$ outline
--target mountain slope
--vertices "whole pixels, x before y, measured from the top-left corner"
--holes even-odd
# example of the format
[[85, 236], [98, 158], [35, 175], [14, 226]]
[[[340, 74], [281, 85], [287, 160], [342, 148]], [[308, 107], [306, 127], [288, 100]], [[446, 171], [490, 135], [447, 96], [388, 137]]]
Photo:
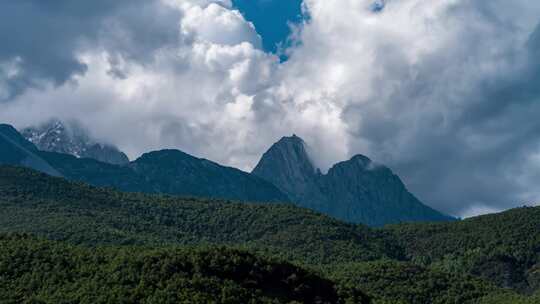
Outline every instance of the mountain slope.
[[323, 304], [342, 303], [346, 300], [367, 304], [369, 300], [358, 291], [348, 292], [356, 296], [345, 298], [340, 296], [333, 282], [296, 266], [263, 258], [241, 251], [224, 248], [186, 249], [169, 248], [156, 250], [140, 248], [120, 248], [116, 247], [93, 249], [70, 246], [55, 242], [38, 240], [27, 236], [0, 234], [0, 295], [3, 303], [172, 303], [318, 303]]
[[0, 164], [20, 165], [38, 170], [54, 176], [60, 176], [62, 175], [45, 160], [39, 156], [39, 152], [35, 146], [23, 138], [12, 126], [4, 124], [0, 124]]
[[289, 202], [288, 197], [272, 184], [258, 177], [234, 168], [225, 167], [205, 159], [197, 158], [177, 150], [163, 150], [145, 154], [128, 166], [145, 179], [154, 188], [152, 192], [178, 195], [236, 200], [262, 202]]
[[22, 136], [37, 146], [41, 151], [55, 152], [73, 155], [79, 158], [91, 158], [102, 162], [121, 165], [129, 163], [128, 157], [114, 146], [98, 143], [90, 137], [85, 129], [75, 123], [67, 124], [57, 120], [52, 120], [39, 126], [25, 128], [21, 132]]
[[[475, 304], [485, 298], [484, 303], [506, 303], [504, 299], [518, 299], [524, 303], [534, 303], [535, 297], [520, 296], [511, 290], [498, 288], [495, 284], [529, 292], [538, 291], [538, 262], [540, 208], [520, 209], [501, 214], [467, 220], [463, 222], [428, 224], [399, 224], [376, 229], [341, 222], [309, 210], [287, 205], [238, 204], [213, 200], [188, 199], [133, 193], [123, 193], [107, 189], [97, 188], [52, 177], [25, 168], [0, 166], [0, 233], [29, 233], [39, 236], [85, 246], [99, 252], [101, 245], [127, 247], [124, 252], [136, 252], [142, 250], [131, 246], [152, 246], [159, 251], [166, 251], [168, 247], [181, 245], [195, 246], [206, 245], [231, 247], [280, 258], [314, 269], [338, 284], [340, 291], [360, 289], [374, 299], [373, 303], [409, 303], [413, 304], [436, 303], [460, 303]], [[509, 273], [518, 273], [523, 268], [530, 286], [526, 289], [519, 287], [522, 281]], [[21, 242], [22, 247], [34, 258], [44, 251]], [[519, 262], [514, 270], [504, 263], [511, 258]], [[216, 270], [228, 271], [227, 261], [218, 263]], [[50, 263], [35, 262], [32, 269], [42, 266], [49, 270]], [[36, 286], [27, 281], [15, 281], [25, 286]], [[15, 265], [11, 262], [4, 263], [0, 256], [0, 274], [2, 265]], [[486, 274], [474, 270], [492, 270]], [[505, 280], [518, 284], [504, 285]], [[91, 268], [91, 259], [84, 262]], [[162, 256], [154, 258], [158, 264]], [[216, 288], [224, 287], [221, 283], [217, 283]], [[499, 269], [505, 270], [497, 275]]]
[[177, 150], [163, 150], [145, 154], [138, 159], [124, 166], [120, 166], [104, 163], [91, 159], [80, 159], [70, 155], [50, 152], [38, 152], [38, 154], [68, 179], [85, 182], [97, 186], [110, 186], [122, 191], [132, 192], [159, 193], [186, 196], [226, 199], [248, 202], [285, 202], [289, 201], [288, 197], [272, 184], [258, 177], [233, 168], [225, 167], [207, 160], [197, 158]]
[[[312, 195], [322, 195], [316, 186], [317, 178], [317, 173], [316, 169], [310, 160], [307, 153], [305, 144], [301, 138], [294, 135], [291, 137], [284, 137], [270, 148], [263, 156], [252, 172], [255, 175], [259, 176], [268, 180], [276, 185], [292, 199], [297, 202], [302, 201], [309, 204], [316, 204], [316, 202], [306, 199], [313, 192], [317, 192]], [[314, 208], [314, 205], [307, 205], [306, 207]]]
[[105, 163], [89, 158], [78, 158], [72, 155], [53, 152], [38, 151], [37, 154], [59, 172], [68, 180], [84, 182], [96, 186], [107, 187], [111, 187], [125, 191], [132, 192], [154, 192], [153, 187], [140, 175], [127, 166], [122, 166]]
[[54, 178], [28, 169], [0, 166], [0, 232], [30, 233], [56, 240], [65, 240], [73, 243], [90, 245], [103, 244], [133, 244], [158, 246], [176, 244], [210, 244], [244, 246], [282, 256], [288, 259], [316, 264], [349, 261], [370, 260], [388, 256], [399, 258], [400, 250], [387, 241], [383, 234], [366, 227], [346, 224], [311, 211], [290, 205], [254, 204], [238, 204], [221, 201], [188, 199], [120, 192], [73, 183], [60, 178]]
[[409, 192], [399, 178], [390, 169], [374, 163], [367, 157], [358, 155], [347, 161], [336, 164], [325, 174], [321, 174], [312, 163], [306, 150], [306, 146], [302, 139], [294, 135], [290, 137], [284, 137], [270, 148], [263, 156], [252, 173], [273, 183], [290, 197], [298, 205], [319, 211], [349, 222], [362, 223], [374, 226], [381, 226], [385, 224], [414, 221], [448, 221], [452, 219], [423, 204]]
[[452, 223], [425, 223], [393, 225], [384, 229], [392, 234], [397, 241], [406, 251], [408, 258], [445, 268], [451, 268], [464, 272], [471, 273], [489, 280], [502, 287], [516, 289], [524, 292], [528, 292], [540, 289], [540, 207], [526, 207], [510, 210], [502, 213], [480, 216]]
[[176, 150], [165, 150], [148, 153], [133, 162], [122, 165], [118, 165], [101, 162], [91, 158], [78, 158], [72, 155], [38, 150], [33, 144], [23, 138], [13, 127], [3, 124], [0, 129], [0, 163], [29, 167], [56, 176], [62, 176], [71, 180], [84, 182], [97, 186], [107, 186], [130, 192], [161, 193], [189, 196], [226, 199], [248, 202], [286, 202], [290, 201], [288, 197], [272, 184], [258, 177], [234, 168], [226, 167], [204, 159], [197, 158]]
[[[374, 303], [432, 304], [451, 304], [477, 303], [478, 299], [503, 293], [501, 289], [465, 272], [452, 272], [419, 265], [410, 262], [383, 260], [358, 263], [346, 263], [326, 268], [332, 280], [347, 286], [358, 286], [371, 297], [375, 299]], [[510, 294], [514, 295], [514, 293], [506, 291]]]

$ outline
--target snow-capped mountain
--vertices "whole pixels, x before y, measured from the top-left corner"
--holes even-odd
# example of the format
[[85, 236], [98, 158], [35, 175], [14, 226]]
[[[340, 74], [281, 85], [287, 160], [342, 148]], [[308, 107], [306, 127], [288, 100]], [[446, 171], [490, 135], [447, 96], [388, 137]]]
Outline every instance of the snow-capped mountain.
[[21, 134], [28, 140], [38, 147], [38, 149], [45, 151], [63, 153], [73, 155], [79, 158], [89, 158], [108, 163], [121, 165], [129, 163], [129, 158], [115, 147], [111, 145], [99, 143], [89, 136], [88, 132], [82, 127], [75, 123], [67, 123], [57, 120], [52, 120], [47, 123], [35, 127], [31, 127], [21, 130]]

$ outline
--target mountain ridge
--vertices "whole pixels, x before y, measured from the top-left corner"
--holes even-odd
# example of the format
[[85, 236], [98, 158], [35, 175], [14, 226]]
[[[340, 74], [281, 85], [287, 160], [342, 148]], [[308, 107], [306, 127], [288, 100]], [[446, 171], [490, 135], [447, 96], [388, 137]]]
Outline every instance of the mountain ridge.
[[401, 179], [388, 168], [380, 164], [375, 163], [365, 156], [360, 154], [355, 155], [348, 160], [336, 163], [324, 175], [315, 167], [307, 151], [306, 144], [300, 137], [294, 135], [290, 137], [284, 137], [270, 147], [264, 154], [252, 173], [271, 182], [288, 195], [297, 205], [314, 209], [346, 221], [376, 226], [407, 221], [450, 221], [454, 219], [439, 212], [425, 205], [407, 190]]
[[[71, 180], [80, 181], [97, 186], [106, 186], [129, 192], [163, 193], [167, 194], [227, 199], [245, 202], [288, 202], [289, 198], [276, 187], [263, 179], [237, 169], [223, 166], [208, 160], [200, 159], [178, 150], [164, 150], [147, 153], [136, 160], [126, 164], [120, 165], [103, 162], [90, 158], [79, 158], [70, 154], [44, 151], [40, 151], [31, 143], [22, 137], [12, 126], [6, 125], [0, 129], [0, 149], [6, 149], [5, 153], [0, 153], [0, 164], [16, 165], [28, 167], [56, 176], [63, 176]], [[13, 141], [21, 143], [35, 150], [31, 151], [25, 151], [17, 147]], [[159, 158], [171, 156], [164, 161]]]
[[0, 154], [0, 163], [27, 166], [50, 174], [88, 183], [97, 186], [108, 186], [130, 192], [162, 193], [176, 195], [227, 199], [246, 202], [291, 202], [303, 207], [313, 209], [349, 222], [378, 226], [407, 221], [441, 221], [454, 220], [424, 205], [409, 192], [399, 178], [388, 168], [373, 162], [367, 157], [359, 154], [346, 161], [337, 163], [324, 174], [313, 164], [306, 143], [299, 136], [283, 137], [266, 152], [252, 172], [248, 173], [235, 168], [224, 166], [206, 159], [198, 158], [178, 150], [165, 150], [148, 152], [132, 162], [120, 165], [103, 162], [90, 158], [81, 158], [68, 154], [38, 150], [36, 146], [26, 140], [15, 129], [4, 126], [3, 137], [9, 137], [33, 151], [25, 151], [15, 148], [15, 144], [4, 141], [6, 146], [12, 146], [12, 155], [20, 154], [18, 160], [3, 160]]
[[14, 164], [19, 164], [23, 166], [30, 167], [46, 173], [53, 176], [63, 176], [46, 161], [39, 156], [39, 152], [36, 146], [26, 140], [20, 135], [16, 129], [9, 125], [5, 124], [0, 124], [0, 163], [3, 159], [3, 163]]
[[244, 199], [258, 202], [288, 202], [289, 198], [280, 192], [278, 188], [263, 179], [232, 167], [227, 167], [206, 159], [196, 157], [179, 150], [167, 149], [146, 153], [128, 165], [133, 171], [142, 175], [156, 187], [158, 193], [168, 193], [172, 194], [238, 200], [244, 196], [250, 199]]
[[20, 132], [22, 136], [32, 143], [42, 151], [62, 153], [72, 155], [78, 158], [90, 158], [98, 160], [102, 162], [119, 165], [123, 165], [129, 163], [128, 157], [121, 151], [113, 145], [100, 143], [98, 142], [89, 135], [87, 130], [75, 122], [65, 123], [57, 119], [53, 119], [45, 123], [37, 126], [24, 128]]

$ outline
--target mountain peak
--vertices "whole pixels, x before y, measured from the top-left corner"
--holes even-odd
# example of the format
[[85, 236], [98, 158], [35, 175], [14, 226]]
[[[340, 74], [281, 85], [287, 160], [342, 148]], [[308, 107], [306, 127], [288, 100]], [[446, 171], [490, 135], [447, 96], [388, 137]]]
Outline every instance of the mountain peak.
[[424, 205], [407, 190], [399, 178], [389, 168], [374, 162], [369, 158], [360, 154], [354, 156], [348, 160], [336, 164], [324, 175], [317, 171], [309, 157], [306, 143], [300, 138], [294, 134], [290, 137], [283, 137], [264, 154], [252, 173], [271, 182], [284, 192], [297, 204], [303, 207], [314, 209], [349, 222], [362, 223], [377, 226], [405, 221], [442, 221], [452, 219]]
[[159, 159], [178, 158], [183, 159], [181, 158], [186, 158], [194, 160], [197, 159], [197, 158], [184, 152], [180, 150], [174, 149], [163, 149], [161, 150], [153, 151], [145, 153], [138, 159], [135, 161], [145, 161], [155, 159]]
[[279, 141], [274, 144], [275, 145], [281, 145], [285, 144], [294, 145], [300, 145], [304, 146], [306, 145], [303, 139], [298, 136], [295, 134], [291, 135], [293, 136], [286, 136], [282, 137]]
[[74, 122], [70, 123], [66, 123], [58, 119], [53, 119], [41, 125], [27, 128], [21, 131], [22, 135], [29, 141], [34, 144], [41, 150], [50, 152], [54, 152], [68, 154], [81, 158], [92, 158], [104, 162], [114, 164], [123, 165], [127, 164], [129, 160], [126, 155], [113, 146], [96, 142], [88, 133], [86, 129]]
[[282, 137], [279, 141], [272, 145], [268, 151], [263, 155], [259, 163], [253, 171], [255, 173], [264, 173], [264, 171], [272, 168], [266, 168], [266, 165], [270, 164], [279, 166], [290, 174], [297, 177], [315, 174], [316, 170], [307, 152], [307, 146], [303, 139], [294, 134], [289, 137]]
[[[307, 150], [307, 144], [299, 137], [295, 134], [289, 137], [284, 137], [270, 147], [270, 149], [264, 154], [252, 173], [271, 182], [275, 185], [282, 191], [294, 200], [300, 200], [302, 195], [311, 189], [318, 173], [309, 156]], [[298, 191], [302, 189], [306, 191]]]
[[359, 154], [357, 154], [348, 160], [336, 164], [332, 167], [349, 167], [354, 169], [355, 170], [363, 171], [364, 170], [372, 170], [378, 167], [384, 167], [384, 166], [377, 164], [370, 159], [369, 157]]

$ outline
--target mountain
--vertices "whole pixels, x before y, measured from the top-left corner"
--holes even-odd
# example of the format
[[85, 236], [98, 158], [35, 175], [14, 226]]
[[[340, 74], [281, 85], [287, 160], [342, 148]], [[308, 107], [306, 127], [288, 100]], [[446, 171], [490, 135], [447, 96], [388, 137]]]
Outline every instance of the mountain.
[[26, 168], [0, 166], [0, 233], [31, 233], [38, 236], [87, 246], [104, 245], [196, 245], [205, 244], [242, 246], [285, 257], [290, 260], [321, 264], [328, 264], [337, 260], [350, 261], [362, 261], [383, 258], [399, 258], [400, 250], [393, 246], [382, 233], [370, 228], [341, 222], [310, 210], [291, 205], [271, 204], [242, 204], [219, 200], [181, 198], [133, 193], [124, 193], [104, 188], [96, 188], [86, 185], [48, 176]]
[[61, 176], [61, 174], [47, 162], [47, 161], [40, 157], [38, 149], [34, 145], [23, 138], [12, 126], [4, 124], [0, 124], [0, 163], [6, 164], [23, 166], [35, 169], [53, 176]]
[[73, 155], [79, 158], [90, 158], [98, 160], [102, 162], [121, 165], [129, 163], [129, 159], [125, 154], [112, 145], [98, 143], [90, 137], [87, 131], [82, 127], [75, 123], [66, 124], [58, 120], [53, 120], [36, 127], [28, 127], [21, 131], [21, 134], [29, 141], [36, 145], [41, 151], [55, 152]]
[[83, 304], [100, 303], [248, 303], [316, 303], [323, 304], [352, 303], [369, 303], [368, 297], [353, 289], [348, 293], [355, 297], [343, 297], [337, 289], [335, 283], [316, 274], [285, 262], [275, 261], [238, 250], [223, 248], [173, 248], [157, 249], [110, 247], [97, 250], [38, 239], [23, 235], [0, 235], [0, 297], [3, 303], [79, 303]]
[[271, 182], [284, 192], [299, 206], [310, 208], [349, 222], [362, 223], [374, 226], [380, 226], [391, 223], [422, 221], [449, 221], [453, 219], [423, 204], [412, 194], [408, 191], [398, 176], [393, 173], [389, 168], [375, 163], [365, 156], [359, 155], [355, 156], [349, 160], [334, 165], [326, 174], [322, 174], [314, 165], [307, 152], [305, 142], [294, 134], [292, 137], [284, 137], [276, 143], [264, 154], [252, 173]]
[[[34, 144], [24, 139], [14, 128], [4, 124], [0, 131], [4, 142], [1, 148], [11, 150], [0, 155], [0, 163], [26, 166], [56, 176], [63, 176], [71, 180], [81, 181], [97, 186], [110, 186], [123, 191], [134, 192], [156, 193], [257, 202], [294, 202], [300, 206], [316, 210], [349, 222], [380, 226], [385, 224], [412, 221], [446, 221], [452, 219], [424, 205], [407, 190], [399, 178], [388, 168], [375, 164], [366, 157], [358, 155], [347, 161], [336, 164], [326, 174], [322, 174], [313, 164], [306, 150], [306, 146], [302, 139], [296, 136], [285, 137], [275, 144], [267, 151], [251, 174], [232, 168], [223, 166], [205, 159], [200, 159], [177, 150], [165, 150], [146, 153], [135, 161], [120, 165], [103, 162], [90, 158], [79, 158], [69, 153], [40, 151]], [[42, 142], [54, 143], [44, 139], [60, 133], [60, 143], [71, 137], [61, 135], [70, 133], [59, 124], [55, 124], [56, 128], [42, 137]], [[59, 145], [65, 148], [71, 145]]]
[[[409, 261], [379, 260], [375, 261], [352, 263], [346, 263], [325, 267], [325, 272], [330, 274], [329, 278], [340, 285], [357, 286], [375, 300], [372, 303], [395, 304], [479, 304], [485, 297], [498, 298], [506, 292], [483, 279], [458, 271], [447, 271]], [[515, 297], [515, 292], [505, 291]], [[508, 304], [518, 304], [514, 302], [502, 302]], [[493, 304], [493, 302], [485, 302], [485, 304]], [[539, 303], [537, 302], [522, 302], [527, 303]]]
[[0, 164], [6, 164], [24, 166], [55, 176], [62, 176], [71, 180], [84, 182], [97, 186], [106, 186], [129, 192], [159, 193], [177, 195], [225, 199], [247, 202], [290, 202], [289, 198], [275, 186], [261, 178], [233, 168], [222, 166], [208, 160], [197, 158], [177, 150], [169, 150], [157, 151], [145, 154], [135, 161], [120, 165], [103, 162], [90, 158], [79, 158], [70, 154], [54, 152], [41, 151], [33, 144], [25, 139], [12, 127], [8, 125], [3, 125], [0, 129], [0, 153]]
[[[0, 298], [21, 302], [25, 296], [33, 295], [45, 303], [70, 302], [93, 303], [95, 294], [102, 294], [101, 303], [113, 296], [126, 296], [133, 300], [160, 297], [160, 303], [174, 303], [186, 298], [192, 303], [208, 303], [208, 297], [216, 297], [214, 303], [245, 303], [253, 293], [258, 301], [262, 296], [274, 297], [274, 303], [288, 303], [294, 299], [300, 303], [318, 303], [300, 296], [303, 290], [323, 296], [338, 295], [341, 303], [370, 303], [390, 303], [433, 304], [454, 303], [472, 304], [483, 303], [538, 303], [539, 289], [540, 208], [521, 208], [498, 214], [445, 223], [398, 224], [375, 228], [341, 222], [316, 212], [291, 205], [267, 204], [240, 204], [216, 200], [179, 198], [167, 196], [120, 192], [107, 188], [98, 188], [49, 176], [27, 168], [0, 166], [0, 274]], [[313, 275], [289, 262], [315, 271]], [[35, 237], [51, 239], [57, 242], [39, 240]], [[228, 301], [223, 299], [224, 294], [233, 297]]]
[[188, 196], [203, 197], [260, 202], [288, 202], [289, 198], [273, 185], [261, 178], [231, 167], [225, 167], [205, 159], [198, 158], [177, 150], [163, 150], [145, 154], [128, 165], [133, 171], [141, 176], [153, 187], [153, 192]]
[[50, 152], [40, 152], [41, 156], [45, 159], [64, 176], [69, 179], [88, 183], [97, 186], [109, 186], [123, 191], [134, 192], [157, 193], [186, 196], [226, 199], [247, 202], [289, 202], [288, 197], [272, 184], [258, 177], [234, 168], [225, 167], [205, 159], [197, 158], [177, 150], [163, 150], [147, 153], [125, 166], [120, 166], [104, 163], [91, 159], [79, 159], [70, 155]]
[[385, 227], [405, 251], [409, 258], [447, 268], [452, 268], [484, 278], [504, 288], [511, 288], [526, 293], [540, 290], [540, 207], [522, 207], [495, 214], [484, 215], [450, 223], [409, 223]]

